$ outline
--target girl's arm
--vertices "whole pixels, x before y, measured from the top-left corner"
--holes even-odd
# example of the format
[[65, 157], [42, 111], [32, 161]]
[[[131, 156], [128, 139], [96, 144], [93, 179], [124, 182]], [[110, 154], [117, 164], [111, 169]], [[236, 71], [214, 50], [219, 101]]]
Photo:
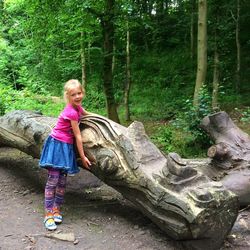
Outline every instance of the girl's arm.
[[88, 169], [90, 169], [90, 167], [89, 167], [91, 164], [87, 157], [85, 156], [84, 151], [82, 145], [81, 135], [80, 130], [78, 124], [78, 122], [73, 120], [71, 120], [71, 124], [72, 128], [76, 141], [77, 148], [82, 161], [83, 166]]
[[89, 112], [84, 109], [83, 110], [83, 114], [82, 112], [83, 116], [93, 114]]
[[91, 115], [95, 114], [87, 111], [83, 108], [82, 109], [83, 112], [82, 113], [83, 116], [87, 115]]

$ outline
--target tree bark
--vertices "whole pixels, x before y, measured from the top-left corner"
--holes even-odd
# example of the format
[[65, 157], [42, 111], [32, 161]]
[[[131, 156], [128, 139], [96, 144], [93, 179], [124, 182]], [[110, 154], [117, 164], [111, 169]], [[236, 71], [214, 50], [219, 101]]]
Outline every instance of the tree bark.
[[205, 84], [207, 69], [207, 0], [199, 0], [198, 3], [198, 34], [197, 55], [197, 66], [196, 81], [194, 95], [193, 100], [193, 104], [196, 109], [199, 105], [199, 95], [200, 89], [202, 86], [202, 84]]
[[81, 56], [81, 60], [82, 76], [82, 84], [85, 89], [86, 87], [86, 82], [87, 84], [86, 75], [86, 59], [85, 52], [84, 39], [84, 35], [82, 31], [81, 34], [81, 50], [80, 52]]
[[190, 54], [192, 62], [193, 62], [194, 57], [195, 53], [195, 27], [194, 29], [195, 23], [195, 12], [196, 0], [192, 0], [190, 3], [191, 7], [190, 9], [191, 9], [190, 27]]
[[92, 42], [88, 41], [88, 54], [87, 52], [88, 66], [89, 73], [91, 76], [92, 72], [91, 59], [91, 43]]
[[249, 169], [250, 161], [250, 136], [244, 132], [235, 125], [226, 112], [219, 112], [204, 118], [201, 125], [213, 140], [216, 143], [208, 149], [208, 155], [211, 159], [209, 167], [205, 169], [206, 172], [212, 179], [221, 181], [224, 187], [233, 192], [237, 195], [241, 207], [249, 206], [250, 202], [250, 188], [249, 177], [250, 173]]
[[236, 78], [236, 89], [238, 94], [239, 92], [240, 83], [240, 79], [241, 61], [241, 47], [239, 35], [240, 33], [240, 0], [237, 0], [237, 12], [236, 25], [236, 29], [235, 31], [236, 35], [235, 40], [236, 38], [237, 55], [237, 61]]
[[120, 123], [117, 111], [117, 105], [115, 99], [113, 83], [112, 66], [113, 53], [114, 39], [114, 12], [115, 0], [106, 0], [105, 3], [105, 12], [101, 20], [102, 27], [103, 33], [103, 39], [104, 43], [103, 48], [104, 57], [103, 68], [103, 75], [104, 93], [105, 91], [107, 109], [108, 117], [112, 120], [118, 123]]
[[[92, 163], [91, 172], [104, 182], [118, 191], [131, 202], [171, 237], [178, 240], [194, 240], [189, 243], [199, 248], [205, 244], [205, 249], [218, 249], [221, 245], [236, 219], [238, 210], [238, 201], [236, 196], [231, 192], [227, 190], [218, 182], [213, 182], [206, 176], [187, 163], [174, 152], [166, 156], [162, 154], [146, 135], [142, 123], [134, 122], [127, 128], [101, 116], [89, 115], [82, 119], [80, 125], [84, 150]], [[39, 158], [44, 141], [57, 120], [28, 111], [15, 111], [0, 118], [0, 144], [16, 148], [34, 157]]]
[[129, 23], [127, 19], [127, 31], [126, 48], [126, 82], [124, 94], [125, 112], [125, 117], [126, 121], [130, 121], [131, 120], [130, 117], [129, 98], [130, 91], [131, 85], [131, 80], [130, 63], [130, 38]]
[[218, 102], [219, 84], [219, 55], [217, 49], [217, 44], [214, 46], [216, 46], [214, 52], [214, 61], [213, 78], [213, 84], [212, 101], [212, 106], [213, 110], [219, 109], [218, 108]]
[[236, 126], [226, 112], [219, 112], [212, 115], [208, 116], [204, 118], [201, 124], [202, 128], [206, 131], [215, 143], [208, 151], [208, 156], [212, 158], [212, 164], [225, 169], [229, 169], [233, 168], [237, 166], [244, 166], [250, 164], [250, 139], [249, 135], [244, 132]]

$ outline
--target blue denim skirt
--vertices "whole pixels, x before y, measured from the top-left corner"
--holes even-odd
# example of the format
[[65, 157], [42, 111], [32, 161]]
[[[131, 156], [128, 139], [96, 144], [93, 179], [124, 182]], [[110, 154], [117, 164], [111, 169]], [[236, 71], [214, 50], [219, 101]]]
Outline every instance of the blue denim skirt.
[[74, 174], [79, 172], [80, 171], [77, 165], [76, 156], [74, 146], [73, 144], [66, 143], [58, 140], [50, 136], [49, 135], [44, 144], [41, 155], [39, 163], [40, 167], [45, 168], [52, 168], [59, 169], [66, 173], [70, 174]]

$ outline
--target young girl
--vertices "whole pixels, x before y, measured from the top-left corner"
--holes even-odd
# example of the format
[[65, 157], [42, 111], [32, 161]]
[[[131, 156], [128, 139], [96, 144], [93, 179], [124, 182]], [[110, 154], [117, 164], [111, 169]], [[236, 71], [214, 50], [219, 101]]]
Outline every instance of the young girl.
[[56, 223], [62, 223], [62, 216], [60, 212], [60, 208], [63, 202], [66, 183], [67, 174], [74, 174], [79, 172], [79, 168], [78, 168], [73, 144], [75, 140], [78, 151], [82, 161], [83, 166], [89, 170], [91, 163], [85, 155], [82, 145], [80, 130], [78, 124], [82, 115], [90, 114], [82, 108], [81, 103], [84, 95], [84, 91], [79, 81], [73, 79], [66, 82], [64, 89], [64, 98], [67, 104], [63, 111], [61, 112], [56, 125], [46, 140], [43, 148], [39, 164], [41, 168], [46, 168], [48, 171], [48, 177], [45, 189], [45, 212], [44, 225], [49, 230], [55, 230], [57, 227]]

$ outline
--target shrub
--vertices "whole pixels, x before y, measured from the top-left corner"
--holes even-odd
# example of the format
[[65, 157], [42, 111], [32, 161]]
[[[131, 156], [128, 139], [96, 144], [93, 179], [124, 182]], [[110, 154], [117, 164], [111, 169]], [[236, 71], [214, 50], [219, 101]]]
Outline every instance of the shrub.
[[199, 95], [199, 104], [198, 108], [194, 107], [191, 99], [186, 100], [184, 106], [183, 111], [178, 113], [177, 117], [172, 123], [175, 128], [183, 132], [184, 138], [183, 138], [185, 142], [187, 147], [193, 147], [192, 153], [197, 152], [195, 155], [200, 154], [204, 154], [204, 149], [207, 149], [211, 145], [211, 141], [205, 132], [201, 129], [200, 124], [202, 119], [213, 112], [211, 106], [211, 96], [205, 86], [202, 86]]
[[63, 101], [55, 102], [54, 102], [52, 97], [48, 95], [46, 96], [41, 96], [37, 95], [30, 91], [26, 88], [20, 91], [15, 90], [8, 86], [4, 86], [0, 84], [0, 97], [1, 95], [0, 104], [0, 114], [3, 115], [8, 112], [15, 110], [28, 110], [39, 111], [46, 115], [51, 116], [57, 116], [62, 109], [64, 105], [65, 105]]
[[242, 112], [242, 116], [240, 120], [243, 122], [250, 122], [250, 107], [248, 107]]

